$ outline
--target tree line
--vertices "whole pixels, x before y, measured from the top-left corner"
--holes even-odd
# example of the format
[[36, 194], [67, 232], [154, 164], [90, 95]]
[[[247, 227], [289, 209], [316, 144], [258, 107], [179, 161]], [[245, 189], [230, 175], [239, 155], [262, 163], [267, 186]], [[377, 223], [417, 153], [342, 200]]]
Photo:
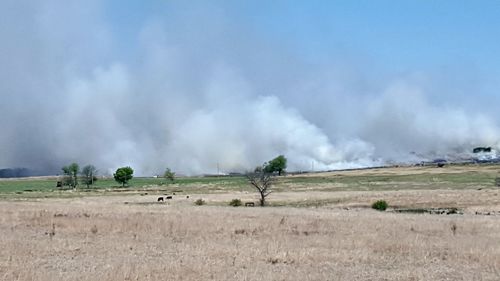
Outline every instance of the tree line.
[[[74, 189], [78, 186], [79, 183], [84, 184], [88, 188], [95, 184], [98, 179], [98, 171], [95, 166], [91, 165], [87, 165], [80, 169], [80, 166], [76, 163], [72, 163], [68, 165], [61, 168], [63, 173], [62, 180], [57, 182], [57, 187], [62, 187], [67, 186]], [[114, 180], [123, 186], [124, 188], [133, 177], [134, 170], [131, 167], [127, 166], [118, 168], [113, 174]], [[168, 167], [164, 173], [163, 177], [173, 183], [175, 179], [175, 173]]]

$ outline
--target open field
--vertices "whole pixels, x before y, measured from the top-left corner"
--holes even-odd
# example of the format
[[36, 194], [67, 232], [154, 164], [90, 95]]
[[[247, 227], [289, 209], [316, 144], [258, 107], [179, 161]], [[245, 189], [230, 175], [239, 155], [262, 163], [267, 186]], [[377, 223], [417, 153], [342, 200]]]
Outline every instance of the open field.
[[57, 177], [35, 177], [33, 178], [22, 178], [0, 179], [0, 196], [14, 198], [59, 197], [67, 197], [97, 195], [101, 195], [104, 193], [121, 193], [129, 191], [146, 190], [164, 190], [162, 191], [175, 190], [181, 188], [188, 188], [192, 192], [208, 192], [219, 189], [226, 189], [237, 188], [247, 184], [243, 177], [223, 177], [219, 178], [213, 177], [189, 177], [179, 178], [172, 184], [162, 178], [143, 178], [137, 177], [132, 179], [129, 183], [129, 187], [122, 188], [113, 178], [99, 178], [94, 185], [87, 189], [85, 186], [80, 184], [75, 191], [61, 189], [56, 187]]
[[[39, 188], [39, 182], [54, 183], [53, 179], [19, 180], [4, 180], [0, 181], [0, 262], [0, 280], [500, 280], [500, 190], [492, 184], [500, 166], [451, 166], [441, 169], [429, 167], [407, 167], [293, 175], [281, 178], [269, 198], [270, 207], [262, 208], [228, 207], [227, 203], [234, 198], [256, 202], [257, 196], [242, 178], [187, 178], [170, 185], [154, 185], [159, 179], [139, 179], [128, 189], [114, 189], [112, 181], [92, 191], [51, 191], [53, 187]], [[458, 208], [463, 214], [444, 215], [403, 213], [374, 211], [368, 207], [377, 199], [384, 199], [394, 208]], [[175, 193], [174, 199], [156, 203], [157, 196]], [[208, 203], [204, 206], [194, 206], [194, 201], [202, 198]], [[22, 191], [36, 188], [40, 191]]]
[[[275, 190], [279, 192], [320, 191], [373, 191], [394, 190], [467, 189], [492, 188], [495, 177], [500, 176], [500, 165], [449, 165], [444, 168], [426, 167], [407, 167], [385, 168], [355, 170], [291, 175], [279, 178], [275, 185]], [[173, 184], [162, 178], [135, 178], [131, 180], [128, 188], [122, 188], [111, 178], [103, 178], [98, 180], [94, 186], [88, 189], [81, 185], [75, 191], [61, 190], [55, 187], [58, 177], [44, 177], [13, 179], [0, 179], [0, 198], [7, 198], [17, 199], [21, 198], [76, 197], [109, 194], [134, 194], [147, 191], [162, 193], [170, 193], [180, 190], [193, 194], [239, 192], [252, 192], [244, 177], [184, 177], [176, 179]]]

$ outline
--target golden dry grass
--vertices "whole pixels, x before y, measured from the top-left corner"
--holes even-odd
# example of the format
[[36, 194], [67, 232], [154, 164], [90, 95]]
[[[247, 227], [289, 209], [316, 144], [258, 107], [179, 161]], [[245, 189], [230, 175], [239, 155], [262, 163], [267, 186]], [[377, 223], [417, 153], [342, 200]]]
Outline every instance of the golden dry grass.
[[[344, 198], [340, 203], [333, 203], [317, 208], [268, 207], [264, 208], [238, 208], [218, 206], [192, 206], [195, 198], [174, 200], [164, 204], [144, 204], [157, 198], [150, 196], [113, 196], [72, 199], [50, 199], [33, 202], [0, 201], [0, 280], [500, 280], [500, 216], [477, 216], [470, 213], [448, 216], [387, 213], [353, 206], [361, 206], [380, 196], [402, 204], [414, 202], [442, 204], [462, 198], [466, 208], [486, 206], [498, 207], [498, 196], [492, 191], [460, 191], [451, 199], [455, 191], [359, 192], [331, 192], [329, 196]], [[298, 193], [275, 193], [275, 201], [323, 198], [327, 193]], [[253, 194], [199, 195], [214, 203], [239, 197], [249, 200], [255, 198]]]
[[[231, 188], [215, 182], [205, 189], [198, 181], [194, 189], [188, 186], [172, 200], [160, 203], [155, 200], [164, 193], [156, 187], [120, 192], [110, 192], [108, 196], [92, 196], [46, 199], [15, 196], [0, 202], [0, 280], [277, 280], [500, 280], [500, 190], [492, 185], [498, 166], [453, 165], [440, 169], [433, 167], [400, 167], [297, 175], [280, 179], [277, 189], [269, 198], [270, 208], [234, 208], [226, 205], [231, 199], [238, 198], [245, 202], [258, 202], [257, 194], [246, 188]], [[386, 200], [391, 207], [412, 208], [456, 207], [463, 211], [464, 215], [405, 214], [370, 210], [369, 205], [380, 198]], [[209, 206], [194, 206], [193, 202], [202, 197]]]
[[404, 175], [427, 174], [455, 173], [478, 172], [486, 173], [484, 172], [498, 173], [498, 165], [490, 164], [486, 165], [470, 164], [458, 165], [457, 163], [452, 165], [445, 165], [444, 168], [438, 168], [434, 165], [422, 166], [403, 166], [385, 167], [369, 169], [357, 169], [338, 171], [303, 174], [295, 175], [298, 176], [306, 176], [315, 177], [324, 176], [347, 175], [353, 176], [368, 175]]

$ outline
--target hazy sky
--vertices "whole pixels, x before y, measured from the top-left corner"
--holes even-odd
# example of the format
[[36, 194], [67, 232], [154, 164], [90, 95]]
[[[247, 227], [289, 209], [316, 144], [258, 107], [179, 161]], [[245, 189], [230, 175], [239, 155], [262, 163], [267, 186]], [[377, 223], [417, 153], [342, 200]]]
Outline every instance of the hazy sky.
[[26, 167], [49, 173], [59, 172], [61, 166], [73, 162], [95, 165], [104, 173], [129, 164], [143, 175], [161, 173], [167, 166], [182, 174], [214, 173], [218, 166], [225, 172], [247, 170], [280, 154], [286, 154], [291, 170], [309, 169], [313, 161], [317, 169], [355, 167], [447, 157], [469, 153], [474, 146], [500, 147], [499, 87], [500, 83], [500, 1], [171, 1], [45, 1], [5, 0], [0, 2], [0, 167]]

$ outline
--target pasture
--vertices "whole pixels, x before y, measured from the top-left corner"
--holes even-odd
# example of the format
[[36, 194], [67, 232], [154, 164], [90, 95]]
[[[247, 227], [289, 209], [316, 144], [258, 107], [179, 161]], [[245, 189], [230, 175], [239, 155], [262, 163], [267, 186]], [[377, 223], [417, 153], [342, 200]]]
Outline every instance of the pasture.
[[[135, 179], [130, 188], [120, 188], [110, 179], [102, 179], [93, 189], [57, 190], [54, 178], [0, 180], [0, 280], [500, 280], [500, 189], [493, 184], [500, 167], [493, 165], [452, 165], [444, 168], [424, 167], [403, 167], [289, 175], [278, 179], [267, 207], [229, 207], [228, 202], [236, 198], [246, 202], [257, 202], [258, 196], [242, 177], [200, 178], [181, 178], [168, 185], [164, 179]], [[425, 213], [397, 213], [393, 209], [423, 209], [427, 208], [457, 208], [459, 214], [441, 215]], [[383, 213], [370, 208], [371, 203], [384, 198], [389, 204], [389, 209]], [[174, 199], [157, 202], [157, 197], [172, 194]], [[193, 205], [196, 199], [202, 199], [208, 204], [201, 206]]]

